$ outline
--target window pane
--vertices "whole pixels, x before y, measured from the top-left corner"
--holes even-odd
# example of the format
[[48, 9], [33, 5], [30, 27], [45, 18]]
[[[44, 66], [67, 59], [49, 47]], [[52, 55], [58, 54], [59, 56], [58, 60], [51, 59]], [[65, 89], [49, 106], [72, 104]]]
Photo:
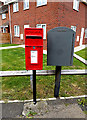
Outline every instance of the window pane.
[[16, 37], [16, 26], [14, 26], [14, 34]]
[[19, 8], [18, 7], [18, 3], [14, 3], [13, 6], [13, 12], [17, 12]]
[[79, 8], [79, 0], [73, 0], [73, 9], [77, 10], [78, 12]]
[[42, 0], [37, 0], [37, 6], [40, 6], [42, 4]]
[[17, 26], [17, 36], [19, 36], [19, 26]]
[[16, 3], [16, 11], [18, 11], [18, 3]]
[[6, 28], [3, 28], [3, 33], [6, 33]]
[[47, 0], [42, 0], [42, 4], [44, 5], [47, 4]]
[[27, 8], [29, 8], [29, 0], [27, 0]]
[[75, 31], [76, 33], [76, 26], [71, 26], [71, 29]]
[[79, 2], [80, 1], [76, 0], [76, 10], [79, 10]]
[[2, 19], [5, 19], [6, 18], [6, 14], [2, 14]]
[[87, 38], [87, 27], [85, 30], [85, 38]]
[[24, 0], [24, 9], [28, 9], [29, 7], [29, 0]]
[[37, 28], [42, 28], [41, 24], [39, 24], [38, 23]]
[[16, 6], [14, 2], [13, 7], [13, 12], [17, 11], [16, 10]]
[[46, 25], [42, 25], [43, 31], [43, 39], [46, 39]]
[[24, 25], [24, 29], [27, 28], [29, 28], [29, 25]]

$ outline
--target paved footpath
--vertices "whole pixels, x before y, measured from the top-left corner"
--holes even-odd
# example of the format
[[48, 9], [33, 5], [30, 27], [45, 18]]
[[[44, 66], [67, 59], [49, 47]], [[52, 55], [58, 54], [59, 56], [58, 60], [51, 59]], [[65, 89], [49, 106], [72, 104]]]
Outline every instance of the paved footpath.
[[66, 99], [64, 100], [58, 99], [54, 100], [42, 101], [37, 102], [37, 103], [35, 106], [32, 102], [24, 103], [20, 102], [22, 103], [6, 103], [2, 104], [2, 118], [25, 118], [26, 115], [29, 111], [35, 112], [38, 113], [33, 116], [30, 117], [37, 118], [86, 118], [86, 116], [84, 112], [83, 112], [81, 108], [77, 103], [77, 99]]

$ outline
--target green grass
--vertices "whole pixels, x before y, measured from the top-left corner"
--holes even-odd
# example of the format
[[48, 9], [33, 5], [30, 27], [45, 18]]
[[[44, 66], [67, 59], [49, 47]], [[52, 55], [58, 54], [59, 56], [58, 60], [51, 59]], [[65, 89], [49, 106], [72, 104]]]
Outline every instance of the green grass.
[[[23, 48], [14, 48], [16, 49], [12, 49], [2, 50], [2, 64], [1, 64], [3, 72], [4, 71], [19, 70], [25, 70], [25, 49]], [[85, 65], [79, 61], [75, 58], [73, 60], [73, 66], [63, 66], [62, 69], [85, 69], [86, 65]], [[47, 66], [47, 55], [43, 55], [43, 69], [46, 70], [54, 70], [55, 68], [55, 66]]]
[[[33, 97], [33, 93], [31, 89], [30, 82], [30, 77], [26, 77], [26, 76], [24, 77], [3, 77], [2, 80], [2, 99], [5, 100], [13, 100], [17, 99], [19, 100], [32, 99]], [[61, 79], [60, 96], [68, 96], [81, 95], [85, 94], [85, 86], [86, 76], [80, 75], [63, 75], [62, 74]], [[17, 49], [12, 49], [2, 50], [2, 69], [3, 71], [20, 70], [25, 70], [25, 49], [23, 48], [15, 48]], [[54, 97], [54, 92], [55, 76], [38, 76], [36, 77], [37, 87], [37, 98], [45, 98]], [[73, 66], [63, 66], [62, 69], [85, 69], [86, 66], [82, 63], [76, 59], [74, 58], [73, 62]], [[43, 69], [46, 70], [55, 70], [55, 66], [47, 66], [47, 56], [45, 55], [43, 55]]]
[[78, 55], [86, 60], [87, 60], [87, 46], [86, 48], [75, 53]]
[[0, 44], [0, 47], [5, 47], [12, 46], [16, 46], [20, 44]]
[[24, 50], [26, 49], [20, 48], [14, 48], [16, 49], [12, 49], [2, 50], [2, 70], [6, 71], [15, 70], [25, 70], [25, 51]]

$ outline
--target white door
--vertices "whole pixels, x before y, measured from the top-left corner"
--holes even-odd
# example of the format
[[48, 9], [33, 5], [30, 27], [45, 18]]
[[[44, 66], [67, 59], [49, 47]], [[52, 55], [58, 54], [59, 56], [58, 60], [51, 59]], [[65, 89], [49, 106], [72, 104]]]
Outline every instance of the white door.
[[84, 32], [84, 28], [82, 28], [81, 31], [80, 42], [80, 47], [82, 45], [83, 41]]

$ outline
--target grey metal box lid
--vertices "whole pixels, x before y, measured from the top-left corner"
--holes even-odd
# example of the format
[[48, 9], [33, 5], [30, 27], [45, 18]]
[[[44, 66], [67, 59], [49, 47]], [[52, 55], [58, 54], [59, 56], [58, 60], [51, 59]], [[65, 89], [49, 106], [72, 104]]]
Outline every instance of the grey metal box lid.
[[48, 30], [47, 37], [47, 65], [58, 66], [71, 66], [73, 62], [73, 57], [74, 47], [75, 37], [75, 33], [72, 29], [65, 27], [58, 27], [53, 29], [52, 28], [49, 32]]

